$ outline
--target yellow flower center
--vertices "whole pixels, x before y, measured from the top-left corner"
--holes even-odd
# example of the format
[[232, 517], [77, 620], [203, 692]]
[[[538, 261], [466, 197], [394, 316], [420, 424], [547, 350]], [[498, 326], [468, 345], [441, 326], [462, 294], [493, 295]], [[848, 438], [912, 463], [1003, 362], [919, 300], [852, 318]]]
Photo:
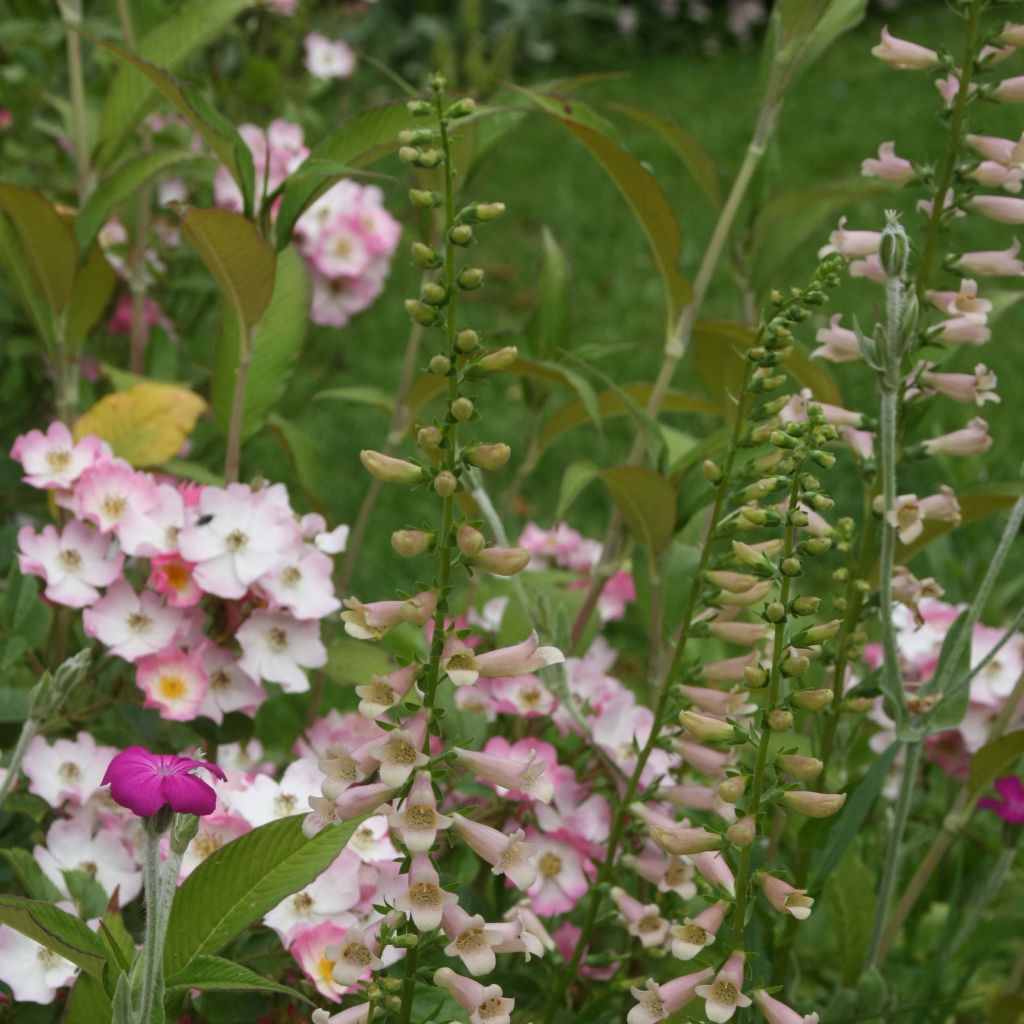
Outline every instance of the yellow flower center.
[[166, 698], [172, 700], [182, 698], [187, 693], [187, 686], [185, 681], [180, 675], [170, 673], [161, 675], [158, 689], [161, 695]]

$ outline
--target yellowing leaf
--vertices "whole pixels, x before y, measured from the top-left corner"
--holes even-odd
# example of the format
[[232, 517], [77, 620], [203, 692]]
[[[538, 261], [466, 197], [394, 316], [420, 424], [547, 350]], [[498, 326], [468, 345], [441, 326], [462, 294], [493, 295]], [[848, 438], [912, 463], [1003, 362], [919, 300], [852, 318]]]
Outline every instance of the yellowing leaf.
[[206, 406], [203, 399], [190, 390], [175, 385], [148, 382], [138, 384], [125, 391], [115, 392], [101, 399], [77, 420], [74, 431], [77, 439], [91, 433], [107, 441], [116, 455], [136, 466], [150, 466], [159, 464], [175, 456]]

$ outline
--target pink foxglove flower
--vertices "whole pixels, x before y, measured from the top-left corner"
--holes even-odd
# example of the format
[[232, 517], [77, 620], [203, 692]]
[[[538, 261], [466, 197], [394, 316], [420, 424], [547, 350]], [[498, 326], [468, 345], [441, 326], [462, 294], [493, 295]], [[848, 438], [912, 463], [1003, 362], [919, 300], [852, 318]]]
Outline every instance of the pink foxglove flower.
[[991, 337], [991, 330], [983, 324], [979, 324], [962, 316], [958, 316], [934, 324], [929, 330], [929, 336], [945, 342], [978, 345], [987, 343]]
[[959, 292], [930, 290], [925, 294], [935, 307], [953, 317], [962, 317], [972, 323], [984, 325], [993, 306], [991, 301], [978, 296], [977, 282], [971, 279], [961, 280]]
[[649, 978], [644, 989], [631, 988], [631, 993], [638, 1003], [628, 1013], [627, 1024], [655, 1024], [668, 1018], [683, 1008], [695, 995], [699, 986], [712, 977], [713, 973], [711, 969], [705, 969], [700, 971], [679, 977], [667, 982], [659, 983]]
[[892, 36], [886, 25], [881, 31], [881, 42], [871, 50], [872, 55], [886, 63], [895, 70], [929, 70], [938, 66], [939, 58], [935, 51], [915, 43]]
[[1018, 167], [1007, 167], [1000, 163], [993, 161], [983, 161], [969, 175], [983, 186], [988, 188], [1001, 187], [1006, 191], [1015, 194], [1022, 192], [1022, 180], [1024, 180], [1024, 168]]
[[165, 648], [183, 625], [183, 618], [180, 612], [165, 606], [156, 593], [147, 590], [138, 595], [127, 581], [121, 580], [110, 587], [106, 594], [83, 612], [83, 625], [86, 635], [97, 638], [110, 649], [111, 654], [133, 663], [142, 657], [155, 654]]
[[140, 660], [136, 672], [136, 683], [145, 695], [144, 706], [158, 708], [162, 717], [169, 720], [189, 721], [196, 717], [208, 693], [209, 679], [198, 651], [188, 652], [172, 648]]
[[986, 798], [979, 801], [977, 807], [994, 810], [1004, 821], [1019, 825], [1024, 824], [1024, 782], [1018, 777], [1011, 776], [998, 779], [995, 784], [995, 788], [1002, 799]]
[[1003, 102], [1018, 103], [1024, 102], [1024, 76], [1015, 76], [1001, 81], [996, 87], [993, 94], [994, 98]]
[[452, 813], [451, 818], [453, 831], [476, 853], [492, 867], [492, 874], [504, 874], [522, 891], [529, 890], [537, 878], [538, 870], [533, 858], [537, 846], [524, 842], [525, 834], [522, 830], [516, 830], [508, 834], [481, 823], [475, 822], [459, 814]]
[[881, 144], [878, 151], [878, 158], [869, 158], [862, 161], [861, 172], [862, 176], [875, 177], [901, 184], [906, 183], [916, 178], [916, 173], [910, 161], [896, 155], [894, 141], [888, 141]]
[[409, 915], [418, 931], [431, 931], [440, 927], [444, 909], [459, 902], [455, 894], [444, 891], [440, 886], [440, 878], [430, 858], [425, 854], [414, 854], [410, 865], [407, 890], [396, 898], [393, 906]]
[[375, 720], [400, 703], [412, 688], [419, 670], [418, 665], [412, 664], [392, 672], [385, 676], [371, 676], [370, 684], [356, 687], [355, 691], [360, 700], [358, 707], [359, 713], [367, 719]]
[[321, 1009], [314, 1010], [312, 1016], [312, 1024], [367, 1024], [371, 1007], [371, 1003], [364, 1003], [341, 1011], [332, 1015], [328, 1011]]
[[438, 987], [446, 989], [470, 1016], [470, 1024], [510, 1024], [511, 1020], [510, 1014], [515, 1004], [513, 999], [505, 998], [501, 988], [497, 985], [484, 986], [447, 968], [439, 968], [434, 975], [434, 982]]
[[1024, 224], [1024, 199], [1006, 196], [977, 195], [968, 200], [967, 205], [973, 210], [988, 218], [1001, 223], [1016, 224]]
[[328, 826], [353, 819], [374, 811], [386, 804], [395, 795], [396, 789], [383, 783], [371, 783], [365, 785], [353, 786], [345, 790], [336, 800], [314, 795], [308, 796], [308, 803], [311, 809], [303, 824], [303, 833], [311, 837]]
[[708, 946], [714, 944], [718, 931], [721, 927], [728, 905], [725, 901], [718, 901], [705, 909], [694, 918], [685, 917], [682, 925], [674, 925], [670, 930], [672, 956], [685, 962], [692, 959]]
[[717, 974], [712, 983], [698, 986], [695, 993], [705, 1000], [705, 1013], [709, 1020], [718, 1024], [722, 1024], [732, 1018], [737, 1008], [744, 1008], [751, 1005], [751, 999], [742, 993], [745, 958], [743, 952], [735, 952], [729, 958]]
[[354, 51], [342, 40], [332, 40], [318, 32], [310, 32], [304, 40], [305, 56], [305, 65], [311, 76], [322, 80], [350, 78], [355, 69], [356, 61]]
[[346, 598], [343, 603], [346, 610], [341, 613], [346, 633], [357, 639], [368, 640], [378, 640], [402, 621], [421, 626], [431, 618], [436, 610], [438, 595], [436, 591], [429, 590], [420, 593], [405, 601], [384, 601], [364, 603], [353, 597]]
[[998, 403], [1001, 398], [994, 392], [998, 382], [995, 373], [990, 372], [985, 364], [976, 364], [973, 374], [947, 373], [936, 372], [928, 367], [917, 376], [918, 383], [931, 392], [936, 392], [956, 401], [975, 404], [981, 406], [987, 401]]
[[[735, 881], [733, 873], [725, 859], [720, 852], [712, 851], [690, 854], [690, 859], [697, 872], [712, 885], [721, 887], [731, 897], [735, 895]], [[753, 821], [749, 817], [741, 820], [753, 830]], [[735, 825], [741, 825], [740, 820]]]
[[121, 574], [124, 556], [112, 546], [109, 539], [79, 520], [70, 520], [59, 534], [53, 525], [46, 525], [38, 535], [29, 525], [18, 530], [19, 564], [22, 573], [41, 577], [46, 581], [45, 596], [54, 603], [80, 608], [95, 602], [100, 596], [98, 588], [111, 585]]
[[211, 763], [173, 755], [154, 754], [137, 745], [118, 752], [107, 768], [101, 784], [109, 784], [111, 795], [115, 801], [141, 817], [151, 817], [168, 805], [175, 812], [200, 816], [212, 813], [216, 805], [216, 793], [211, 786], [196, 775], [197, 769], [204, 769], [225, 782], [227, 777], [220, 767]]
[[461, 762], [478, 775], [499, 786], [549, 804], [554, 794], [554, 785], [545, 773], [545, 761], [537, 760], [535, 753], [531, 751], [527, 763], [482, 752], [478, 752], [456, 747], [454, 751]]
[[86, 471], [75, 484], [73, 505], [76, 516], [94, 522], [103, 533], [117, 529], [129, 514], [146, 515], [158, 506], [159, 496], [155, 482], [149, 474], [136, 471], [122, 459], [99, 463]]
[[1024, 261], [1018, 258], [1021, 246], [1019, 239], [1015, 238], [1008, 250], [981, 251], [961, 254], [954, 264], [960, 271], [983, 276], [1024, 276]]
[[250, 585], [262, 576], [274, 572], [285, 564], [299, 537], [298, 526], [277, 501], [272, 488], [256, 492], [241, 484], [231, 484], [225, 489], [205, 486], [200, 496], [197, 519], [182, 530], [178, 539], [181, 556], [194, 565], [193, 576], [205, 592], [234, 600], [243, 597]]
[[282, 612], [275, 613], [260, 610], [253, 613], [238, 630], [236, 635], [243, 652], [238, 665], [251, 678], [280, 683], [285, 693], [300, 693], [309, 689], [309, 681], [303, 669], [320, 667], [326, 664], [327, 654], [319, 634], [319, 624], [316, 620], [300, 621]]
[[79, 805], [83, 804], [101, 787], [106, 766], [117, 752], [115, 748], [97, 745], [90, 733], [80, 731], [75, 739], [58, 738], [50, 745], [42, 736], [36, 736], [29, 745], [22, 763], [22, 770], [29, 780], [29, 791], [45, 800], [53, 808], [59, 808], [66, 801]]
[[1016, 141], [993, 136], [988, 136], [973, 134], [966, 134], [965, 141], [984, 158], [1001, 164], [1007, 167], [1018, 165], [1024, 166], [1024, 141]]
[[479, 915], [470, 916], [456, 904], [444, 908], [442, 920], [442, 928], [450, 943], [443, 952], [450, 957], [459, 957], [470, 974], [476, 977], [490, 973], [496, 966], [495, 948], [503, 943], [503, 935], [497, 928], [487, 925], [483, 917]]
[[801, 1015], [763, 990], [757, 990], [752, 993], [753, 1000], [769, 1024], [819, 1024], [819, 1016], [816, 1012], [808, 1015]]
[[438, 813], [430, 772], [418, 772], [406, 799], [399, 810], [393, 811], [387, 821], [411, 853], [428, 852], [436, 841], [438, 831], [448, 829], [452, 823], [453, 818]]
[[792, 810], [809, 817], [823, 818], [832, 816], [840, 811], [846, 800], [847, 794], [833, 794], [796, 790], [784, 792], [779, 799], [780, 804], [787, 809]]
[[877, 231], [859, 230], [850, 230], [846, 228], [847, 219], [844, 215], [839, 221], [837, 229], [830, 234], [828, 244], [821, 248], [818, 253], [819, 259], [832, 253], [838, 253], [848, 259], [865, 257], [877, 254], [880, 250], [882, 233]]
[[426, 713], [421, 712], [405, 722], [402, 727], [386, 733], [386, 737], [367, 748], [367, 752], [379, 765], [379, 774], [382, 782], [396, 788], [403, 786], [412, 773], [428, 763], [429, 758], [423, 751], [427, 729]]
[[328, 948], [327, 952], [328, 958], [334, 962], [332, 973], [335, 981], [340, 985], [351, 986], [367, 975], [382, 969], [385, 965], [380, 956], [380, 944], [370, 931], [351, 927], [346, 933], [344, 941], [338, 946]]
[[923, 442], [922, 447], [927, 455], [969, 455], [986, 452], [994, 442], [988, 433], [988, 422], [979, 417], [975, 417], [969, 423], [967, 427]]
[[629, 935], [640, 940], [644, 949], [663, 945], [669, 931], [669, 922], [661, 916], [660, 909], [656, 904], [645, 905], [619, 887], [613, 887], [610, 892], [611, 897], [617, 908]]
[[546, 666], [564, 662], [564, 656], [557, 648], [540, 646], [535, 631], [526, 640], [514, 645], [478, 655], [467, 645], [455, 639], [449, 642], [442, 665], [455, 686], [473, 685], [480, 676], [489, 677], [528, 675]]
[[765, 872], [758, 872], [755, 877], [766, 897], [776, 911], [789, 914], [796, 920], [805, 920], [810, 916], [814, 900], [806, 895], [806, 889], [797, 889], [783, 880]]
[[68, 427], [60, 421], [54, 421], [46, 431], [32, 430], [16, 439], [10, 451], [10, 457], [21, 463], [25, 474], [23, 481], [33, 487], [44, 489], [66, 489], [72, 487], [82, 473], [99, 463], [113, 458], [109, 446], [97, 437], [89, 435], [76, 444]]
[[0, 925], [0, 980], [9, 985], [15, 1000], [19, 1003], [50, 1004], [56, 998], [58, 990], [72, 985], [79, 969], [63, 957], [10, 927]]
[[659, 892], [675, 892], [684, 900], [691, 900], [696, 894], [697, 888], [693, 880], [695, 872], [692, 865], [687, 859], [666, 855], [651, 843], [646, 843], [640, 855], [627, 854], [622, 858], [623, 863], [647, 881], [657, 886]]

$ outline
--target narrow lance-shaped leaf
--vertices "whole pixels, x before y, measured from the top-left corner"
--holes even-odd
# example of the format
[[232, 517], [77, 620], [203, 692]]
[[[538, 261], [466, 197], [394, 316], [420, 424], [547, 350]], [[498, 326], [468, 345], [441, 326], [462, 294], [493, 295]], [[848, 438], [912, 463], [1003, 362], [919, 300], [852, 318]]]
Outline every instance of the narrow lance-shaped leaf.
[[106, 952], [102, 942], [82, 920], [47, 902], [23, 898], [12, 895], [0, 895], [0, 923], [13, 928], [80, 967], [97, 978], [101, 978], [106, 959]]
[[294, 989], [265, 977], [244, 966], [216, 956], [202, 955], [194, 958], [183, 971], [167, 979], [166, 990], [169, 995], [192, 989], [207, 991], [259, 991], [285, 994], [296, 1000], [307, 1003], [312, 1003], [306, 996]]
[[675, 524], [677, 495], [674, 487], [666, 477], [646, 467], [621, 465], [602, 471], [600, 475], [631, 533], [656, 557], [671, 540]]
[[80, 348], [89, 332], [101, 317], [114, 293], [118, 278], [100, 248], [96, 246], [91, 249], [83, 265], [78, 268], [67, 312], [66, 327], [66, 341], [69, 349], [76, 350]]

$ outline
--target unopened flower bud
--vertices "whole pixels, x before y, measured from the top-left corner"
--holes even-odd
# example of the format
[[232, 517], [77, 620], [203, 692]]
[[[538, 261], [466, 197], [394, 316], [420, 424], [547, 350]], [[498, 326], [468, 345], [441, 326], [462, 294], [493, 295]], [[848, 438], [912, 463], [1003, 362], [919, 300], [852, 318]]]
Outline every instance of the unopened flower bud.
[[417, 207], [427, 209], [440, 205], [443, 201], [441, 195], [435, 191], [418, 189], [410, 189], [408, 194], [411, 202]]
[[451, 414], [458, 422], [466, 422], [473, 416], [474, 410], [473, 402], [465, 396], [461, 396], [451, 403]]
[[871, 710], [874, 705], [874, 699], [870, 697], [852, 697], [847, 699], [842, 703], [843, 710], [855, 713], [864, 713]]
[[506, 346], [486, 354], [477, 361], [473, 366], [474, 375], [486, 375], [506, 371], [514, 365], [518, 358], [518, 349], [514, 346]]
[[801, 617], [811, 615], [815, 613], [820, 605], [821, 597], [802, 595], [791, 601], [791, 609], [794, 614]]
[[780, 601], [773, 601], [766, 606], [764, 614], [766, 619], [773, 623], [779, 623], [786, 617], [786, 608]]
[[714, 461], [707, 459], [702, 464], [702, 472], [704, 479], [711, 483], [717, 483], [721, 481], [723, 475], [721, 469]]
[[779, 567], [784, 576], [795, 577], [800, 575], [802, 570], [800, 560], [793, 555], [782, 560]]
[[489, 203], [476, 204], [474, 211], [475, 218], [483, 222], [494, 220], [503, 215], [506, 209], [505, 204], [501, 202], [493, 202]]
[[183, 813], [175, 813], [170, 826], [169, 841], [172, 851], [178, 854], [184, 854], [192, 840], [197, 834], [199, 827], [199, 817], [193, 814]]
[[680, 713], [679, 720], [683, 727], [699, 739], [715, 742], [730, 741], [737, 737], [734, 727], [726, 721], [693, 711], [688, 710]]
[[405, 308], [408, 315], [416, 322], [424, 326], [431, 326], [438, 320], [438, 314], [437, 310], [417, 299], [405, 299]]
[[485, 546], [486, 540], [483, 534], [468, 524], [463, 524], [458, 528], [456, 536], [457, 543], [461, 552], [468, 557], [472, 557], [478, 554]]
[[473, 239], [473, 228], [467, 224], [461, 224], [453, 226], [449, 233], [449, 239], [455, 245], [464, 247], [470, 245]]
[[793, 723], [793, 713], [785, 709], [774, 709], [767, 714], [767, 723], [770, 730], [774, 732], [786, 732], [792, 729]]
[[739, 513], [739, 517], [751, 526], [759, 527], [767, 524], [769, 515], [767, 510], [754, 506], [748, 506], [741, 509]]
[[420, 428], [417, 433], [417, 443], [419, 447], [427, 451], [432, 451], [438, 449], [443, 440], [443, 434], [439, 427], [431, 425]]
[[415, 557], [425, 552], [432, 544], [434, 538], [432, 534], [424, 531], [411, 529], [393, 531], [391, 538], [392, 547], [401, 557]]
[[790, 702], [799, 709], [811, 712], [817, 712], [823, 710], [832, 703], [834, 695], [832, 690], [826, 688], [797, 691], [791, 694]]
[[835, 619], [828, 622], [812, 626], [797, 633], [791, 640], [792, 645], [799, 647], [805, 647], [825, 643], [837, 633], [841, 625], [841, 620]]
[[424, 100], [416, 99], [407, 101], [406, 105], [407, 111], [413, 116], [428, 116], [432, 114], [434, 110], [433, 105]]
[[417, 241], [412, 244], [411, 251], [413, 262], [418, 266], [424, 269], [430, 269], [438, 267], [442, 261], [440, 254], [429, 245]]
[[716, 792], [720, 799], [731, 804], [735, 804], [743, 795], [746, 789], [747, 781], [747, 777], [743, 775], [736, 775], [725, 779], [718, 786]]
[[515, 575], [525, 569], [531, 558], [531, 552], [523, 548], [516, 548], [490, 547], [483, 550], [472, 559], [472, 564], [476, 567], [493, 575], [508, 577]]
[[420, 128], [416, 129], [409, 129], [399, 132], [398, 138], [399, 142], [405, 145], [418, 145], [429, 144], [433, 142], [435, 138], [435, 134], [430, 128]]
[[421, 300], [431, 306], [441, 306], [447, 301], [448, 295], [447, 291], [444, 286], [436, 282], [425, 282], [421, 289]]
[[743, 673], [744, 679], [748, 687], [752, 689], [757, 689], [762, 688], [767, 684], [768, 678], [768, 674], [764, 668], [758, 665], [746, 666]]
[[420, 154], [417, 148], [410, 146], [401, 146], [398, 152], [399, 159], [403, 162], [410, 165], [416, 163]]
[[484, 271], [480, 268], [474, 267], [470, 267], [462, 270], [458, 275], [456, 281], [458, 287], [464, 290], [474, 290], [479, 288], [483, 284], [484, 276]]
[[395, 935], [389, 939], [388, 944], [395, 948], [414, 948], [418, 943], [418, 934], [415, 932], [407, 932]]
[[798, 677], [806, 673], [810, 666], [810, 659], [803, 655], [794, 655], [782, 660], [780, 667], [783, 675], [791, 678]]
[[420, 482], [423, 478], [423, 471], [421, 467], [413, 463], [371, 450], [363, 450], [360, 454], [361, 461], [366, 469], [378, 479], [384, 482], [411, 484]]
[[830, 452], [819, 450], [814, 450], [810, 452], [810, 459], [823, 468], [828, 469], [832, 468], [836, 461], [835, 455]]
[[732, 540], [731, 546], [734, 556], [744, 565], [762, 572], [771, 571], [771, 563], [762, 552], [750, 545], [738, 540]]
[[442, 162], [443, 158], [442, 153], [436, 149], [428, 148], [419, 150], [416, 158], [413, 162], [418, 166], [429, 169], [437, 168]]
[[430, 372], [435, 375], [443, 377], [448, 375], [451, 369], [451, 363], [447, 356], [440, 354], [436, 354], [431, 359], [429, 363]]
[[810, 502], [815, 511], [822, 512], [830, 511], [834, 507], [835, 503], [833, 499], [824, 494], [820, 494], [811, 495]]
[[846, 794], [829, 794], [813, 792], [795, 791], [787, 791], [782, 794], [779, 801], [782, 806], [810, 817], [822, 818], [834, 815], [841, 809], [846, 800]]
[[727, 830], [725, 834], [728, 841], [737, 847], [746, 847], [752, 844], [756, 837], [756, 826], [754, 820], [751, 816], [747, 816], [734, 822]]
[[465, 117], [470, 115], [475, 111], [476, 107], [475, 100], [471, 97], [464, 97], [449, 106], [444, 116], [454, 119]]
[[457, 334], [456, 339], [456, 347], [462, 352], [470, 352], [474, 350], [479, 343], [479, 336], [477, 332], [471, 329], [464, 329]]
[[909, 252], [909, 240], [906, 232], [900, 222], [897, 214], [893, 211], [886, 211], [887, 224], [882, 233], [879, 253], [881, 262], [887, 276], [896, 279], [901, 279], [905, 277]]
[[458, 480], [451, 471], [443, 470], [434, 477], [433, 485], [435, 492], [440, 496], [444, 498], [448, 497], [454, 493], [458, 486]]
[[832, 546], [832, 540], [828, 537], [813, 537], [801, 543], [800, 547], [802, 551], [812, 556], [818, 556], [827, 552]]
[[792, 754], [784, 754], [776, 757], [775, 766], [781, 772], [791, 777], [804, 781], [809, 781], [818, 777], [823, 769], [823, 762], [816, 758], [807, 756]]
[[508, 462], [511, 452], [510, 446], [503, 443], [476, 444], [465, 449], [462, 454], [465, 461], [480, 468], [490, 471], [498, 470]]
[[809, 522], [809, 517], [806, 510], [796, 507], [789, 510], [787, 517], [790, 525], [801, 528], [806, 527]]

